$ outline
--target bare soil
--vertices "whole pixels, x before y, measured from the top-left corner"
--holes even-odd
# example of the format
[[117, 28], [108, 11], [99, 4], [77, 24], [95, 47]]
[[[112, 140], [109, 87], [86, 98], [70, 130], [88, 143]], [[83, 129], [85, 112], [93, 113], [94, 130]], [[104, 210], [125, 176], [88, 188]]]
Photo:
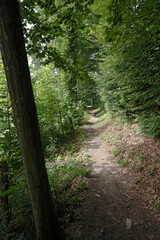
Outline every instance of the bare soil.
[[[74, 221], [70, 226], [70, 232], [72, 236], [68, 239], [79, 240], [145, 240], [149, 239], [156, 240], [160, 240], [160, 228], [159, 213], [155, 208], [155, 202], [159, 200], [160, 194], [159, 189], [160, 185], [159, 172], [159, 158], [160, 148], [156, 141], [138, 135], [133, 131], [128, 130], [127, 125], [119, 126], [114, 125], [111, 129], [112, 122], [108, 122], [104, 125], [99, 127], [96, 125], [99, 120], [92, 110], [90, 119], [86, 127], [86, 133], [87, 137], [86, 142], [89, 158], [89, 166], [91, 173], [91, 177], [84, 179], [88, 189], [82, 193], [83, 200], [80, 208], [75, 211], [75, 217]], [[126, 164], [123, 168], [116, 162], [119, 157], [119, 163]], [[132, 125], [130, 129], [134, 127]]]

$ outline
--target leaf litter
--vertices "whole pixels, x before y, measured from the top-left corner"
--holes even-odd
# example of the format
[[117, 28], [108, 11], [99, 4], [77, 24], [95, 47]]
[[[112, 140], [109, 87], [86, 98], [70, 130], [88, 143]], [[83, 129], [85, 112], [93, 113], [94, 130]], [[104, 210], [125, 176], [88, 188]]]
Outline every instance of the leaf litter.
[[96, 116], [96, 112], [92, 110], [90, 119], [86, 129], [86, 133], [87, 137], [86, 141], [87, 153], [89, 157], [89, 166], [91, 173], [90, 177], [85, 179], [87, 189], [81, 193], [83, 198], [80, 209], [76, 209], [74, 214], [75, 218], [70, 224], [68, 230], [69, 233], [68, 240], [90, 240], [121, 239], [126, 240], [130, 239], [139, 240], [144, 240], [149, 239], [156, 240], [160, 240], [159, 222], [160, 218], [160, 213], [157, 208], [159, 201], [160, 164], [159, 159], [160, 151], [160, 147], [158, 143], [155, 139], [150, 139], [140, 135], [138, 125], [134, 123], [130, 124], [113, 121], [108, 120], [104, 122], [99, 120]]

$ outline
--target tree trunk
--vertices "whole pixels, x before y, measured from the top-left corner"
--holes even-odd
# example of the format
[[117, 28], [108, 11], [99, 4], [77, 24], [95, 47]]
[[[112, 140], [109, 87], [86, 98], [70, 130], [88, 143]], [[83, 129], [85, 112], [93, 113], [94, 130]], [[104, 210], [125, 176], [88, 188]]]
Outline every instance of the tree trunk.
[[0, 0], [0, 47], [8, 85], [13, 111], [16, 126], [17, 130], [23, 158], [30, 195], [38, 240], [49, 240], [56, 239], [54, 240], [64, 239], [60, 228], [57, 219], [51, 196], [50, 189], [45, 166], [40, 135], [37, 115], [31, 83], [25, 47], [21, 22], [18, 3], [18, 0]]

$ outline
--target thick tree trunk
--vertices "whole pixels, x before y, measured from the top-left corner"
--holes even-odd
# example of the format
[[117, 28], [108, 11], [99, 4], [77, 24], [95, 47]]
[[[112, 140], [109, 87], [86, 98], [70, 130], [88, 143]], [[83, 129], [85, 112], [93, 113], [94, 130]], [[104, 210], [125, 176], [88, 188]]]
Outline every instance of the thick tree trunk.
[[26, 173], [35, 222], [37, 234], [37, 239], [42, 240], [63, 239], [59, 225], [56, 216], [50, 191], [43, 155], [41, 142], [38, 122], [36, 109], [32, 89], [24, 41], [20, 16], [18, 2], [18, 0], [0, 0], [0, 48], [4, 65], [11, 100], [15, 121], [22, 152]]

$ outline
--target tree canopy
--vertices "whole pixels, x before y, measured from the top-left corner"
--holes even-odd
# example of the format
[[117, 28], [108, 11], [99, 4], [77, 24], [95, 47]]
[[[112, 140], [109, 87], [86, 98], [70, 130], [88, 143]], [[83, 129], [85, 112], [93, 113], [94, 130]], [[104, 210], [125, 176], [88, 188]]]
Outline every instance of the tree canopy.
[[[43, 149], [45, 159], [57, 156], [56, 150], [69, 138], [82, 123], [88, 106], [97, 107], [109, 112], [113, 118], [120, 118], [126, 121], [136, 121], [145, 135], [152, 137], [160, 138], [160, 67], [159, 63], [160, 57], [160, 35], [159, 14], [160, 4], [159, 0], [152, 1], [148, 0], [80, 0], [19, 0], [20, 11], [25, 44], [29, 65], [32, 86], [37, 110]], [[2, 187], [2, 197], [14, 185], [17, 180], [12, 180], [12, 175], [17, 177], [23, 164], [16, 131], [15, 123], [19, 121], [16, 112], [14, 119], [12, 112], [2, 61], [0, 58], [0, 157], [0, 161], [8, 163], [8, 176], [13, 184], [3, 183], [7, 188]], [[9, 196], [10, 208], [14, 208], [15, 204]], [[13, 113], [17, 105], [12, 101]], [[4, 12], [0, 10], [1, 18]], [[7, 226], [2, 222], [0, 226]], [[13, 47], [16, 43], [13, 38]], [[30, 93], [25, 93], [28, 98]], [[18, 135], [22, 132], [19, 128]], [[16, 226], [17, 232], [20, 226]], [[4, 45], [6, 48], [7, 40]], [[25, 224], [24, 220], [23, 229]]]

